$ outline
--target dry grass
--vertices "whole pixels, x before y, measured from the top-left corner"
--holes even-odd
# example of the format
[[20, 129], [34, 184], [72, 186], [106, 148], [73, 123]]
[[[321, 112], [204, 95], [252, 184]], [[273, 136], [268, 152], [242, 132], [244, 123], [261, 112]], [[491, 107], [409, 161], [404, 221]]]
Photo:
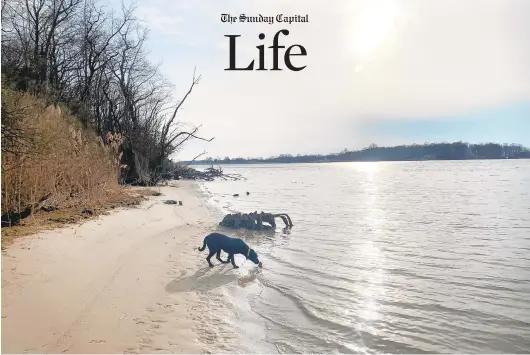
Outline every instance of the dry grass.
[[19, 212], [30, 206], [34, 206], [44, 196], [51, 195], [42, 205], [53, 206], [54, 212], [46, 212], [36, 209], [31, 216], [22, 220], [19, 226], [2, 228], [2, 245], [20, 235], [27, 235], [39, 230], [92, 217], [114, 207], [137, 204], [144, 198], [145, 192], [139, 193], [118, 184], [121, 154], [117, 151], [123, 139], [118, 135], [108, 135], [104, 142], [89, 129], [83, 129], [79, 121], [62, 107], [48, 106], [41, 100], [27, 94], [22, 94], [2, 87], [2, 119], [16, 126], [16, 136], [8, 147], [2, 139], [1, 212]]

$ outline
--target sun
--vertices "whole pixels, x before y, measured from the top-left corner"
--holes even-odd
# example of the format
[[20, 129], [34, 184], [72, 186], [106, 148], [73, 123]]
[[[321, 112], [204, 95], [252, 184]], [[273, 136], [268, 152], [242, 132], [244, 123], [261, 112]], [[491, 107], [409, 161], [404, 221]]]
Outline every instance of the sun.
[[385, 40], [391, 33], [395, 25], [397, 10], [396, 0], [367, 0], [366, 4], [359, 14], [354, 20], [354, 50], [357, 55], [364, 59], [372, 54], [376, 49], [382, 45]]

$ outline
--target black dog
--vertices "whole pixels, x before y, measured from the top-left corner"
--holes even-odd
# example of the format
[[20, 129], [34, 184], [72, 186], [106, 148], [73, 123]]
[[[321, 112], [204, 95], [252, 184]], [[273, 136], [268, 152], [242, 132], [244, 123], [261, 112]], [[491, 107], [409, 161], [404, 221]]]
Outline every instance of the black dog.
[[[257, 253], [252, 249], [242, 240], [238, 238], [234, 238], [218, 233], [212, 233], [204, 237], [203, 246], [197, 249], [202, 252], [208, 245], [209, 253], [206, 259], [210, 267], [215, 266], [210, 262], [210, 258], [215, 254], [217, 259], [222, 263], [227, 263], [231, 262], [234, 268], [238, 268], [235, 263], [234, 258], [234, 254], [241, 254], [245, 255], [247, 259], [251, 260], [255, 264], [262, 268], [262, 263], [259, 261]], [[224, 262], [220, 256], [222, 250], [228, 254], [228, 259]]]

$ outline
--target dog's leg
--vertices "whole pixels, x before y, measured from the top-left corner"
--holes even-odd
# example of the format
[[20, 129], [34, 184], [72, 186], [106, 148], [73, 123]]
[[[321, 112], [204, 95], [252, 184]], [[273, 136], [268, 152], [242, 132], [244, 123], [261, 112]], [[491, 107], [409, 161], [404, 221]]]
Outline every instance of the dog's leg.
[[223, 261], [220, 256], [221, 254], [221, 250], [219, 250], [216, 255], [217, 260], [221, 262], [222, 263], [228, 263], [228, 261]]
[[214, 267], [214, 266], [211, 262], [210, 260], [211, 258], [215, 253], [215, 251], [210, 251], [210, 252], [206, 259], [210, 267]]
[[235, 261], [234, 254], [230, 254], [229, 257], [229, 261], [230, 259], [233, 266], [233, 268], [239, 268], [235, 263]]

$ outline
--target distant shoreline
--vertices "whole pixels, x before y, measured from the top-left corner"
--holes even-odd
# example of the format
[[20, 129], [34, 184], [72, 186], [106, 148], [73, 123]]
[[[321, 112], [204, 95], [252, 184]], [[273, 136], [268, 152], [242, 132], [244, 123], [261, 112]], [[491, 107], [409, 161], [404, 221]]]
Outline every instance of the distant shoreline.
[[282, 162], [265, 160], [261, 161], [252, 161], [238, 162], [232, 161], [228, 162], [224, 161], [215, 161], [211, 162], [201, 161], [185, 161], [183, 162], [192, 165], [203, 165], [208, 166], [213, 164], [218, 165], [266, 165], [281, 164], [285, 165], [290, 164], [313, 164], [326, 163], [349, 162], [410, 162], [433, 161], [472, 161], [495, 160], [525, 160], [530, 159], [530, 155], [529, 157], [505, 158], [477, 158], [455, 159], [411, 159], [407, 160], [403, 159], [393, 160], [330, 160], [308, 161], [294, 161]]
[[487, 143], [474, 144], [463, 142], [444, 143], [431, 143], [382, 147], [372, 144], [368, 147], [361, 150], [351, 151], [344, 149], [341, 153], [327, 154], [297, 155], [285, 154], [267, 158], [232, 158], [228, 157], [222, 158], [208, 158], [201, 160], [186, 161], [187, 164], [202, 165], [252, 164], [304, 163], [347, 162], [371, 162], [394, 161], [435, 161], [446, 160], [450, 161], [459, 160], [489, 160], [512, 159], [530, 159], [530, 149], [521, 144], [513, 143], [509, 144]]

